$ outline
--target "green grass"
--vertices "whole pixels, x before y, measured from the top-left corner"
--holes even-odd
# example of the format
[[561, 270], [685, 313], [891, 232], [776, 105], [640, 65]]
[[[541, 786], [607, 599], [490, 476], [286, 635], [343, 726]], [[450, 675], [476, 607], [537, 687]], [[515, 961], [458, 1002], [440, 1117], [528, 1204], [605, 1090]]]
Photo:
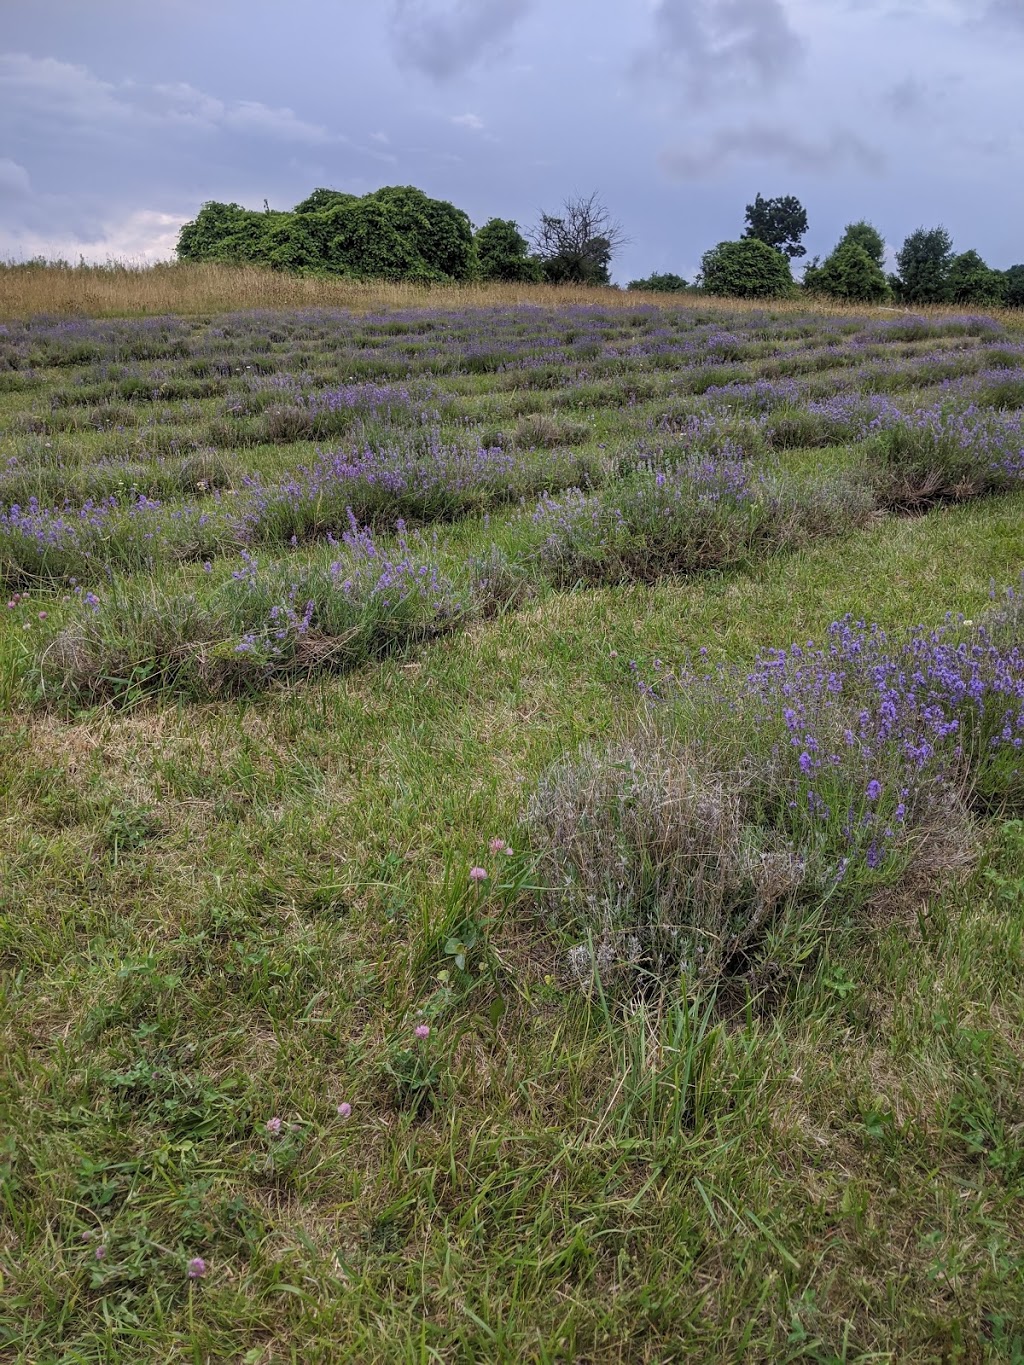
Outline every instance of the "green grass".
[[[992, 825], [982, 862], [961, 885], [837, 931], [774, 1003], [660, 1000], [623, 1011], [571, 987], [562, 943], [540, 916], [521, 818], [529, 790], [559, 755], [627, 733], [640, 711], [631, 664], [677, 663], [705, 644], [712, 659], [748, 660], [762, 647], [815, 637], [847, 610], [892, 628], [985, 610], [991, 585], [1015, 582], [1024, 566], [1024, 495], [1014, 494], [879, 523], [740, 571], [645, 584], [553, 591], [422, 646], [240, 700], [190, 704], [169, 694], [64, 714], [35, 706], [24, 678], [60, 595], [42, 592], [0, 622], [0, 1029], [0, 1357], [20, 1362], [225, 1361], [1014, 1361], [1024, 1356], [1024, 831], [1014, 822]], [[442, 550], [455, 561], [503, 533], [502, 517], [448, 527]], [[793, 468], [839, 468], [847, 452], [795, 452]], [[496, 835], [513, 844], [513, 858], [487, 851]], [[205, 1257], [206, 1277], [186, 1279], [191, 1257]], [[491, 873], [478, 890], [466, 878], [474, 863]]]

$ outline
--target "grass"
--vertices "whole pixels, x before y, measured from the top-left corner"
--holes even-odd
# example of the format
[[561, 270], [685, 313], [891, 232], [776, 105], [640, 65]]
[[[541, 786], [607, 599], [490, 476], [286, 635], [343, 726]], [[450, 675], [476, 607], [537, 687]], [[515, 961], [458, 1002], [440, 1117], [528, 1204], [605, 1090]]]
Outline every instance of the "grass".
[[[40, 315], [94, 317], [212, 313], [254, 308], [268, 309], [319, 307], [352, 309], [360, 312], [421, 307], [565, 306], [583, 304], [631, 308], [652, 303], [678, 307], [679, 296], [630, 293], [612, 288], [510, 284], [419, 286], [399, 282], [338, 280], [280, 273], [257, 267], [176, 262], [141, 265], [124, 262], [87, 265], [0, 262], [0, 318], [11, 319]], [[893, 315], [894, 309], [795, 300], [773, 303], [773, 309], [803, 314], [810, 308], [825, 315]], [[734, 310], [736, 301], [702, 296], [700, 308]], [[1021, 327], [1020, 310], [989, 310], [1008, 326]], [[927, 306], [913, 311], [935, 316], [954, 316], [962, 310], [952, 306]]]
[[[446, 574], [499, 546], [530, 589], [506, 606], [468, 611], [453, 632], [226, 698], [142, 684], [101, 703], [36, 694], [37, 661], [81, 611], [75, 587], [139, 606], [153, 591], [214, 593], [241, 562], [105, 571], [102, 554], [79, 584], [32, 580], [0, 620], [0, 1030], [0, 1270], [0, 1355], [13, 1361], [576, 1360], [1013, 1361], [1023, 1354], [1024, 832], [1012, 808], [985, 817], [982, 853], [965, 875], [925, 894], [882, 902], [833, 926], [774, 992], [647, 993], [634, 999], [578, 989], [567, 966], [568, 939], [548, 916], [525, 820], [529, 798], [551, 766], [585, 748], [611, 749], [636, 732], [645, 707], [636, 681], [695, 658], [746, 664], [765, 648], [818, 637], [847, 611], [893, 630], [959, 613], [975, 621], [1024, 567], [1024, 491], [935, 504], [924, 516], [885, 514], [771, 554], [695, 573], [619, 573], [613, 582], [552, 584], [529, 550], [534, 502], [423, 527]], [[575, 449], [607, 469], [602, 497], [633, 485], [636, 457], [677, 459], [679, 384], [664, 388], [654, 358], [693, 341], [698, 364], [710, 332], [760, 330], [761, 355], [730, 363], [755, 373], [796, 342], [820, 349], [828, 320], [802, 315], [690, 325], [685, 310], [639, 309], [635, 324], [603, 307], [556, 316], [557, 336], [528, 369], [440, 372], [447, 433], [514, 432], [520, 402], [587, 427]], [[337, 382], [357, 366], [424, 365], [409, 310], [370, 322], [359, 345], [336, 317], [257, 352], [253, 341], [306, 317], [197, 323], [178, 357], [116, 358], [142, 334], [85, 329], [91, 359], [32, 367], [40, 386], [0, 393], [0, 461], [29, 466], [54, 441], [68, 484], [127, 456], [128, 428], [32, 435], [21, 419], [47, 413], [50, 393], [121, 367], [145, 376], [239, 356], [226, 395], [159, 402], [150, 432], [195, 431], [201, 450], [216, 408], [247, 389], [251, 357]], [[750, 449], [751, 467], [787, 479], [854, 477], [865, 451], [856, 443]], [[215, 453], [231, 468], [288, 474], [314, 457], [313, 443], [255, 448], [225, 440]], [[268, 569], [290, 578], [334, 551], [317, 543], [257, 548]], [[151, 494], [167, 469], [145, 443], [130, 454], [137, 490]], [[455, 323], [431, 313], [444, 357], [479, 353]], [[73, 342], [43, 323], [23, 351], [61, 361]], [[600, 356], [573, 362], [568, 332], [605, 333]], [[641, 348], [614, 376], [580, 374], [628, 348]], [[542, 468], [548, 437], [557, 424], [522, 428]], [[618, 394], [655, 378], [649, 398], [623, 406]], [[163, 488], [172, 512], [195, 495]], [[926, 383], [908, 393], [910, 405], [934, 400]]]

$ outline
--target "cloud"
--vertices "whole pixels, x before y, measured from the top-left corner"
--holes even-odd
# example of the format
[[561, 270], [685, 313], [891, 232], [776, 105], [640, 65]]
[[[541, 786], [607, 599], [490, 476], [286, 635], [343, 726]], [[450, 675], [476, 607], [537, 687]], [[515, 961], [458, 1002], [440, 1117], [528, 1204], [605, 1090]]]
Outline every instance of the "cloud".
[[30, 177], [24, 167], [10, 158], [0, 158], [0, 194], [10, 200], [28, 198], [32, 191]]
[[236, 134], [318, 146], [346, 140], [324, 127], [301, 119], [291, 108], [270, 106], [254, 100], [222, 101], [186, 83], [146, 85], [126, 80], [116, 85], [100, 79], [84, 67], [48, 58], [38, 59], [22, 53], [0, 54], [0, 92], [10, 120], [23, 127], [51, 128], [59, 124], [62, 132], [94, 133], [98, 130], [132, 132], [142, 125], [205, 132], [220, 130]]
[[473, 131], [482, 131], [485, 125], [483, 121], [478, 115], [471, 113], [466, 113], [461, 115], [451, 116], [449, 121], [454, 125], [461, 126]]
[[500, 48], [531, 7], [532, 0], [456, 0], [446, 8], [439, 8], [435, 0], [393, 0], [391, 30], [396, 50], [400, 60], [439, 81], [448, 80], [473, 66]]
[[928, 102], [927, 88], [913, 76], [908, 76], [887, 88], [882, 95], [882, 100], [886, 107], [894, 114], [901, 117], [907, 117], [921, 112]]
[[644, 77], [654, 73], [681, 84], [691, 99], [704, 102], [737, 86], [752, 86], [762, 89], [775, 87], [797, 67], [803, 54], [803, 42], [791, 25], [782, 0], [655, 0], [653, 44], [636, 62], [636, 71]]
[[851, 131], [838, 129], [823, 141], [812, 141], [786, 128], [765, 126], [743, 128], [721, 129], [702, 142], [694, 142], [665, 150], [659, 158], [662, 168], [672, 177], [683, 180], [708, 178], [738, 160], [778, 161], [795, 171], [806, 171], [820, 174], [833, 172], [845, 165], [851, 165], [865, 172], [877, 174], [884, 165], [884, 156]]
[[109, 260], [148, 263], [172, 258], [179, 230], [184, 217], [150, 209], [142, 209], [77, 230], [71, 227], [49, 231], [39, 227], [17, 229], [9, 235], [12, 256], [17, 259], [41, 257], [76, 261], [80, 257], [90, 262], [104, 263]]

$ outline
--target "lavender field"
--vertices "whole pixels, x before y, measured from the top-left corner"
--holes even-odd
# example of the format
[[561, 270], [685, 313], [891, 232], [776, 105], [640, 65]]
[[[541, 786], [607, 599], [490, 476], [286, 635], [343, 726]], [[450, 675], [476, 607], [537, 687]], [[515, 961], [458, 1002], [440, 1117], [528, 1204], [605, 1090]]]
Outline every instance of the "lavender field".
[[0, 323], [0, 774], [0, 924], [3, 966], [3, 1264], [21, 1360], [1013, 1360], [1024, 1350], [1024, 523], [1024, 334], [986, 316], [727, 310], [688, 305], [318, 311]]

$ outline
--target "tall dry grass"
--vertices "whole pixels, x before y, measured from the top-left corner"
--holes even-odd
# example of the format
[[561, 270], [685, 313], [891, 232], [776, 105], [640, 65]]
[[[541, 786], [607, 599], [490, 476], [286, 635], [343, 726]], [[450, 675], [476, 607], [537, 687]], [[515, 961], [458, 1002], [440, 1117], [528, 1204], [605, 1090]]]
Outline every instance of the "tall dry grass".
[[[550, 307], [583, 304], [628, 308], [651, 302], [674, 306], [698, 303], [702, 309], [764, 308], [764, 302], [697, 296], [627, 292], [618, 288], [509, 284], [421, 285], [383, 281], [362, 281], [292, 275], [254, 266], [207, 263], [168, 262], [149, 265], [117, 262], [100, 265], [32, 262], [0, 264], [0, 318], [10, 320], [41, 315], [93, 317], [172, 314], [191, 315], [250, 309], [343, 308], [358, 312], [389, 310], [537, 305]], [[770, 303], [773, 312], [805, 312], [891, 315], [898, 311], [943, 315], [979, 311], [949, 307], [918, 307], [911, 310], [842, 305], [799, 297]], [[1022, 310], [986, 310], [1009, 325], [1024, 328]]]

